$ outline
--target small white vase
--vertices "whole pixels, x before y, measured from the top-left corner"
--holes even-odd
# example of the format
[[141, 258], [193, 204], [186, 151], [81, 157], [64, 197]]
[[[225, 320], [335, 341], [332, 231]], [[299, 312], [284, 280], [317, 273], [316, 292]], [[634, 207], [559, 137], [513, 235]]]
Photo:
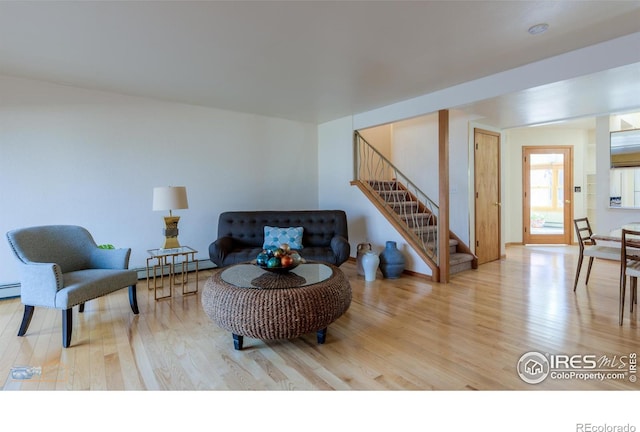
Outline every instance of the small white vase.
[[356, 266], [358, 275], [364, 276], [364, 271], [362, 267], [362, 258], [367, 251], [371, 251], [372, 247], [370, 243], [361, 243], [357, 245], [357, 264]]
[[371, 250], [362, 255], [362, 266], [364, 273], [365, 281], [375, 281], [377, 269], [379, 265], [379, 256], [373, 251]]

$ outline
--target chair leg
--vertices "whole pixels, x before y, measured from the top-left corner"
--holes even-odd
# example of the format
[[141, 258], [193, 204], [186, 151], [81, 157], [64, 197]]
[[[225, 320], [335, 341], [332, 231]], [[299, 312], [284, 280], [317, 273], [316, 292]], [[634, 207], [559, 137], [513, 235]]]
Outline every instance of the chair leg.
[[592, 266], [594, 259], [594, 257], [589, 257], [589, 262], [586, 277], [585, 281], [585, 285], [588, 285], [590, 274]]
[[71, 339], [72, 333], [72, 308], [70, 308], [62, 311], [62, 339], [63, 347], [66, 348], [70, 346]]
[[630, 312], [633, 313], [636, 294], [637, 288], [637, 278], [635, 277], [631, 279], [630, 292]]
[[621, 276], [620, 285], [620, 294], [619, 315], [619, 324], [621, 327], [623, 323], [624, 307], [624, 302], [626, 287], [626, 275], [622, 274]]
[[23, 336], [25, 335], [30, 323], [33, 316], [34, 310], [34, 306], [26, 305], [24, 307], [24, 312], [22, 321], [19, 329], [18, 336]]
[[581, 269], [582, 264], [583, 260], [584, 257], [583, 257], [582, 253], [581, 253], [578, 260], [575, 278], [574, 285], [574, 293], [576, 290], [577, 286]]
[[137, 291], [135, 283], [134, 285], [129, 286], [129, 299], [131, 308], [134, 314], [139, 314], [139, 310], [137, 302]]

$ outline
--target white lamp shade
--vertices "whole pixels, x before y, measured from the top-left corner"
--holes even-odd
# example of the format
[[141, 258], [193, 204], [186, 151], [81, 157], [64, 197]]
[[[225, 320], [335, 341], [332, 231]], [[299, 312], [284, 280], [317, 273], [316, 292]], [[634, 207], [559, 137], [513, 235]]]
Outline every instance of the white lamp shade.
[[188, 209], [188, 204], [186, 191], [186, 187], [182, 186], [176, 187], [172, 186], [166, 187], [154, 187], [153, 194], [153, 211], [160, 211], [180, 209]]

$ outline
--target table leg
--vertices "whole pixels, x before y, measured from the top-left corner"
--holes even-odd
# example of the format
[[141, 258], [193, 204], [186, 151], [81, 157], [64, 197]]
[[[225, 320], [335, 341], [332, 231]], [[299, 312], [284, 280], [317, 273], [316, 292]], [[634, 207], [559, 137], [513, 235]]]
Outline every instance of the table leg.
[[147, 258], [146, 261], [146, 275], [147, 289], [151, 289], [150, 284], [150, 274], [149, 269], [150, 269], [149, 265], [150, 261], [154, 258]]
[[[194, 294], [198, 292], [198, 263], [195, 259], [195, 253], [187, 253], [183, 262], [183, 295]], [[187, 291], [186, 289], [188, 285], [188, 281], [189, 277], [188, 274], [189, 268], [188, 270], [189, 260], [189, 254], [191, 254], [191, 260], [195, 265], [195, 291]]]
[[[157, 257], [157, 265], [155, 265], [153, 269], [154, 285], [154, 300], [159, 300], [169, 298], [173, 295], [172, 294], [171, 273], [169, 276], [169, 294], [162, 296], [158, 296], [158, 288], [164, 289], [164, 268], [167, 264], [167, 261], [162, 259], [162, 257]], [[156, 274], [156, 268], [158, 268], [160, 272], [160, 286], [158, 287], [157, 283]], [[170, 268], [170, 274], [171, 272], [171, 266]]]
[[242, 335], [232, 334], [234, 343], [234, 348], [237, 350], [242, 350], [243, 346], [243, 337]]
[[[182, 284], [184, 287], [185, 279], [185, 262], [184, 255], [180, 256], [174, 255], [172, 257], [172, 272], [173, 282], [175, 285]], [[180, 272], [180, 279], [178, 279], [178, 275], [176, 269], [176, 258], [180, 259], [179, 263], [181, 271]]]
[[173, 285], [178, 283], [176, 281], [175, 267], [175, 263], [176, 255], [172, 255], [169, 264], [169, 271], [170, 289], [171, 291], [173, 289]]
[[[147, 287], [150, 291], [152, 289], [157, 290], [157, 288], [161, 288], [164, 286], [163, 271], [162, 258], [158, 257], [151, 257], [146, 259], [146, 273]], [[156, 260], [157, 264], [149, 265], [153, 260]], [[158, 277], [160, 278], [160, 284], [158, 287], [157, 278]], [[151, 287], [150, 282], [151, 279], [153, 279], [153, 287]], [[160, 275], [158, 276], [158, 268], [160, 271]]]
[[195, 259], [195, 254], [192, 255], [192, 260], [194, 261], [195, 265], [195, 272], [196, 284], [195, 282], [196, 287], [195, 291], [197, 294], [198, 290], [198, 280], [199, 264], [197, 259]]
[[324, 329], [319, 330], [316, 332], [317, 338], [317, 343], [320, 344], [324, 344], [326, 339], [327, 329], [328, 328], [324, 328]]

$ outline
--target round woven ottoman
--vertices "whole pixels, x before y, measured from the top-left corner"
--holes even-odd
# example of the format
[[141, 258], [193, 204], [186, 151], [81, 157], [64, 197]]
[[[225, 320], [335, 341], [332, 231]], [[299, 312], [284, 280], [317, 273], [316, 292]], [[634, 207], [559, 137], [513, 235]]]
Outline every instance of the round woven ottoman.
[[324, 343], [328, 326], [346, 312], [351, 303], [352, 293], [349, 282], [341, 270], [332, 265], [323, 263], [305, 263], [285, 274], [267, 272], [252, 264], [237, 264], [217, 271], [206, 281], [202, 294], [202, 303], [205, 313], [220, 327], [233, 333], [234, 348], [241, 351], [243, 344], [243, 336], [264, 340], [285, 339], [295, 338], [307, 333], [316, 332], [318, 344]]

